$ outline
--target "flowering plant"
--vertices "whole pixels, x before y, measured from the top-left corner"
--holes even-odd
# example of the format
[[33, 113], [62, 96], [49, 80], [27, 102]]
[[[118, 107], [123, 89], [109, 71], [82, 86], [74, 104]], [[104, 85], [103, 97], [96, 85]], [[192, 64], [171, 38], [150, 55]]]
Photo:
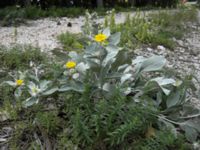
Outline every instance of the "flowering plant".
[[[93, 106], [90, 101], [91, 100], [94, 102], [104, 100], [102, 104], [106, 104], [112, 98], [117, 96], [126, 98], [129, 102], [128, 104], [124, 102], [123, 110], [130, 110], [128, 105], [140, 107], [143, 109], [149, 109], [150, 105], [152, 108], [150, 115], [158, 119], [157, 126], [169, 126], [175, 132], [178, 126], [185, 132], [186, 136], [189, 141], [195, 141], [197, 138], [200, 130], [196, 124], [196, 120], [190, 119], [200, 115], [196, 114], [197, 108], [195, 111], [191, 111], [191, 107], [187, 107], [188, 103], [187, 99], [188, 89], [195, 89], [191, 75], [184, 80], [181, 80], [176, 77], [165, 74], [164, 69], [167, 60], [161, 56], [151, 56], [150, 58], [146, 58], [139, 56], [132, 58], [130, 53], [122, 47], [118, 46], [121, 34], [119, 32], [111, 35], [109, 28], [96, 32], [101, 34], [92, 34], [91, 40], [88, 43], [80, 54], [72, 50], [66, 57], [68, 59], [63, 62], [63, 68], [59, 77], [51, 80], [42, 78], [41, 79], [40, 72], [46, 72], [37, 68], [34, 68], [34, 72], [26, 73], [23, 77], [22, 74], [13, 80], [15, 81], [7, 81], [5, 82], [16, 89], [16, 96], [19, 98], [22, 92], [26, 92], [29, 97], [22, 101], [24, 107], [29, 107], [43, 100], [49, 95], [62, 93], [72, 95], [81, 96], [80, 101], [81, 102], [87, 91], [87, 104], [77, 102], [78, 104], [76, 112], [75, 113], [73, 107], [71, 111], [76, 114], [78, 119], [80, 116], [80, 110], [84, 104], [87, 109], [83, 111], [85, 112], [89, 110], [94, 111], [102, 107], [101, 103], [97, 103], [98, 107], [97, 108], [95, 102]], [[115, 130], [111, 133], [109, 133], [110, 136], [118, 139], [117, 143], [123, 139], [127, 133], [131, 131], [135, 124], [131, 122], [127, 121], [125, 126], [122, 124], [120, 129]], [[147, 129], [146, 138], [151, 135], [155, 135], [155, 130], [151, 125]], [[95, 117], [90, 119], [94, 119], [98, 116], [89, 115], [86, 117]], [[121, 110], [122, 106], [118, 106], [121, 107], [113, 112]], [[70, 103], [75, 103], [74, 101], [70, 99]], [[135, 121], [137, 122], [138, 118], [136, 116]], [[157, 74], [153, 74], [153, 72], [157, 72]], [[87, 108], [90, 106], [95, 108]], [[129, 130], [124, 132], [125, 129]], [[122, 134], [122, 137], [118, 138]]]

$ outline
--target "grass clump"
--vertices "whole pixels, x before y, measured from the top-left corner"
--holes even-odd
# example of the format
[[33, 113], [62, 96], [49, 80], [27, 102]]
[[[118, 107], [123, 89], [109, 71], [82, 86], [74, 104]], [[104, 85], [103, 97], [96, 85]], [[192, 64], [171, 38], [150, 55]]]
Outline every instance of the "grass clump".
[[180, 8], [176, 10], [170, 10], [158, 11], [158, 13], [153, 13], [146, 15], [139, 11], [132, 17], [128, 14], [125, 23], [124, 23], [120, 25], [116, 25], [112, 23], [113, 17], [114, 19], [113, 14], [112, 12], [111, 15], [106, 17], [104, 24], [105, 27], [109, 27], [113, 32], [121, 31], [122, 35], [121, 45], [125, 45], [129, 47], [127, 48], [133, 49], [139, 45], [144, 44], [146, 44], [154, 46], [158, 45], [162, 45], [170, 49], [174, 49], [176, 45], [176, 44], [172, 38], [181, 39], [186, 32], [189, 31], [189, 26], [188, 28], [187, 23], [192, 23], [197, 22], [197, 11], [196, 9], [192, 7], [193, 8], [188, 7], [190, 8]]
[[34, 63], [41, 64], [46, 62], [47, 61], [47, 57], [46, 54], [42, 53], [39, 48], [35, 48], [30, 46], [16, 46], [10, 49], [5, 47], [0, 47], [0, 58], [1, 68], [7, 69], [10, 70], [16, 70], [20, 69], [21, 70], [25, 69], [29, 67], [31, 62]]
[[79, 50], [83, 49], [84, 38], [83, 37], [81, 34], [74, 34], [67, 32], [66, 33], [62, 33], [62, 34], [58, 36], [58, 40], [60, 41], [63, 46], [63, 48], [67, 51], [71, 51], [75, 50], [76, 51], [81, 51]]

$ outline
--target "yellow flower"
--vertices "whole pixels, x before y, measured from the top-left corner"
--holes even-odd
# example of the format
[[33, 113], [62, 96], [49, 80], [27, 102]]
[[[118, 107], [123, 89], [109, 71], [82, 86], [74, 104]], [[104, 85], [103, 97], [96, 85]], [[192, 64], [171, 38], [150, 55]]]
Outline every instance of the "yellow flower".
[[21, 86], [24, 82], [24, 80], [18, 79], [20, 80], [16, 80], [16, 84], [17, 86]]
[[104, 34], [100, 34], [96, 35], [94, 40], [97, 42], [104, 42], [107, 38], [108, 37]]
[[71, 69], [76, 67], [76, 62], [72, 61], [68, 61], [65, 65], [66, 68]]

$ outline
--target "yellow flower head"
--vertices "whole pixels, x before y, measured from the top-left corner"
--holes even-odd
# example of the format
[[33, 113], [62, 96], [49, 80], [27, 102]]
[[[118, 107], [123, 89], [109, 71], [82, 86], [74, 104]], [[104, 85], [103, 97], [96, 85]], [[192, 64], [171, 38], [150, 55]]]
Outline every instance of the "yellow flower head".
[[67, 69], [71, 69], [76, 67], [76, 62], [72, 61], [68, 61], [65, 65], [65, 66]]
[[18, 79], [20, 80], [16, 80], [16, 84], [17, 86], [21, 86], [24, 82], [24, 80]]
[[104, 42], [107, 38], [108, 37], [104, 34], [98, 34], [96, 35], [94, 40], [97, 42]]

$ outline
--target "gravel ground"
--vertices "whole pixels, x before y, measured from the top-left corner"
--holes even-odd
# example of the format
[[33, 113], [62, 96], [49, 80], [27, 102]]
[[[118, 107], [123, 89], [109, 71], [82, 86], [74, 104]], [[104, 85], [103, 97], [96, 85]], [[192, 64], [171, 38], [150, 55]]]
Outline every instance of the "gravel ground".
[[[29, 25], [24, 25], [20, 26], [15, 29], [14, 27], [0, 27], [0, 45], [10, 46], [16, 43], [19, 44], [30, 44], [34, 46], [39, 46], [42, 50], [47, 51], [56, 48], [60, 47], [60, 45], [57, 39], [57, 36], [64, 32], [79, 33], [81, 32], [81, 27], [84, 23], [84, 17], [74, 18], [68, 18], [65, 17], [61, 18], [49, 18], [41, 19], [34, 21], [28, 21], [27, 24]], [[116, 23], [122, 23], [124, 22], [126, 17], [126, 13], [118, 13], [116, 16]], [[97, 21], [99, 22], [103, 22], [104, 20], [105, 19], [101, 18]], [[72, 27], [68, 27], [68, 26], [69, 21], [72, 25]], [[16, 34], [16, 29], [17, 31], [17, 36], [15, 36]], [[135, 13], [131, 13], [132, 16]]]
[[[81, 31], [81, 27], [84, 23], [84, 18], [85, 17], [81, 16], [78, 18], [69, 18], [65, 17], [59, 18], [47, 18], [35, 20], [27, 21], [26, 25], [22, 25], [16, 28], [12, 27], [0, 27], [0, 45], [8, 46], [8, 47], [15, 44], [30, 44], [33, 46], [38, 46], [44, 51], [48, 51], [53, 49], [58, 48], [61, 46], [57, 39], [57, 36], [64, 32], [76, 33], [80, 33]], [[117, 24], [122, 23], [126, 20], [127, 13], [123, 12], [121, 13], [117, 13], [115, 17], [116, 22]], [[145, 11], [141, 13], [142, 16], [154, 12], [159, 12], [155, 10], [153, 11], [154, 10], [150, 11]], [[104, 17], [100, 17], [97, 22], [104, 22]], [[130, 16], [134, 16], [136, 12], [133, 12], [128, 14], [130, 14]], [[72, 27], [68, 27], [68, 26], [69, 21], [72, 25]], [[16, 34], [16, 29], [17, 31], [17, 37]]]

